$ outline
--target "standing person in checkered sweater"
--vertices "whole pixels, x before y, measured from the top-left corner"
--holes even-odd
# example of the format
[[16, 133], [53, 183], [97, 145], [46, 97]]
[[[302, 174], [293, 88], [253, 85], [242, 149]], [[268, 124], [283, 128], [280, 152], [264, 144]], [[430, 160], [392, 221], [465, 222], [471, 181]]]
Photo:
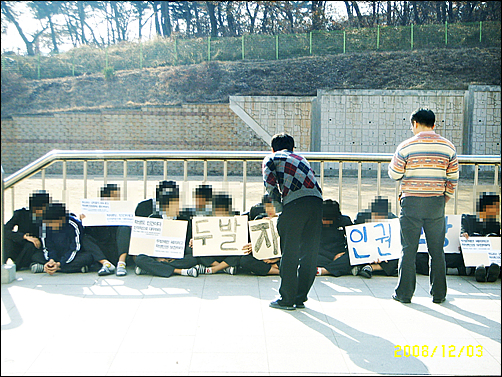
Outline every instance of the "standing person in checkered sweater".
[[293, 152], [294, 148], [294, 138], [284, 132], [273, 136], [271, 143], [273, 153], [264, 159], [262, 167], [265, 187], [272, 200], [283, 204], [283, 208], [277, 223], [282, 256], [279, 268], [280, 270], [281, 283], [279, 291], [281, 298], [270, 303], [270, 307], [279, 309], [292, 310], [296, 308], [303, 308], [309, 291], [315, 279], [322, 227], [322, 209], [323, 201], [321, 189], [315, 179], [314, 172], [305, 158]]

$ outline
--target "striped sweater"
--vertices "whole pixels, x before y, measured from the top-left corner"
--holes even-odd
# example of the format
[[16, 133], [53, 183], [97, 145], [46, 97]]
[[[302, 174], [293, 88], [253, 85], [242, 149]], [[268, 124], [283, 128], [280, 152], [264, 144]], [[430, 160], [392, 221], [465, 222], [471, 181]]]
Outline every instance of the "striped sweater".
[[395, 180], [401, 180], [401, 192], [403, 197], [408, 196], [416, 196], [425, 197], [445, 195], [449, 197], [453, 196], [459, 177], [457, 156], [455, 147], [451, 142], [432, 131], [424, 131], [405, 141], [400, 144], [397, 149], [388, 168], [388, 173], [391, 178]]

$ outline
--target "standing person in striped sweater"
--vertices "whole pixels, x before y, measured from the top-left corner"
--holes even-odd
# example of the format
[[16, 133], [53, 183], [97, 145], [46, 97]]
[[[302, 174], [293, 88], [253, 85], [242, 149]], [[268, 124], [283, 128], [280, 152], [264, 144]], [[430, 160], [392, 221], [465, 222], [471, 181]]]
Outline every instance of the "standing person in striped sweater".
[[402, 253], [399, 261], [398, 274], [398, 282], [393, 295], [393, 299], [405, 303], [410, 303], [415, 290], [416, 282], [416, 269], [415, 262], [422, 227], [426, 237], [428, 251], [431, 259], [430, 268], [430, 293], [433, 297], [433, 303], [441, 303], [445, 301], [447, 289], [445, 257], [443, 247], [445, 236], [445, 205], [453, 195], [458, 181], [458, 164], [455, 146], [449, 141], [434, 132], [435, 122], [435, 114], [429, 109], [420, 108], [411, 114], [411, 130], [415, 136], [401, 143], [397, 149], [388, 168], [388, 174], [392, 179], [401, 181], [401, 190], [400, 199], [401, 207], [400, 218]]

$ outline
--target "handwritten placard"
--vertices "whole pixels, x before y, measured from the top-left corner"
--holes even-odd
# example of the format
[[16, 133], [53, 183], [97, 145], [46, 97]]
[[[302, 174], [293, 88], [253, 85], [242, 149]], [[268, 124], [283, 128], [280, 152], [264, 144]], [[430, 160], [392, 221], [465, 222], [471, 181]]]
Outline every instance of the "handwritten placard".
[[[447, 253], [460, 253], [459, 249], [460, 245], [459, 239], [461, 228], [461, 215], [445, 215], [445, 229], [444, 252]], [[419, 245], [418, 252], [423, 252], [427, 253], [427, 248], [425, 236], [423, 229], [422, 228], [421, 235], [419, 241]]]
[[239, 255], [244, 255], [243, 246], [248, 243], [248, 231], [247, 216], [235, 216], [231, 217], [194, 217], [192, 221], [193, 245], [193, 256], [216, 256]]
[[378, 260], [383, 261], [395, 259], [399, 258], [401, 254], [401, 249], [400, 228], [399, 219], [391, 219], [380, 222], [371, 222], [349, 226], [345, 228], [346, 235], [349, 253], [349, 257], [351, 265], [367, 264]]
[[102, 199], [81, 199], [81, 211], [84, 216], [81, 223], [85, 226], [120, 226], [118, 225], [132, 226], [134, 219], [134, 213], [137, 203], [133, 201], [101, 200]]
[[188, 222], [183, 220], [168, 220], [152, 218], [138, 217], [134, 217], [130, 240], [129, 255], [135, 255], [144, 254], [149, 256], [180, 259], [184, 257], [185, 244]]
[[280, 238], [277, 229], [277, 216], [270, 219], [263, 219], [251, 221], [248, 222], [250, 235], [251, 239], [253, 256], [257, 259], [261, 260], [281, 257], [280, 242]]
[[459, 241], [461, 245], [465, 267], [474, 267], [482, 264], [488, 266], [493, 263], [501, 265], [501, 237], [470, 237], [467, 239], [464, 237], [459, 237]]

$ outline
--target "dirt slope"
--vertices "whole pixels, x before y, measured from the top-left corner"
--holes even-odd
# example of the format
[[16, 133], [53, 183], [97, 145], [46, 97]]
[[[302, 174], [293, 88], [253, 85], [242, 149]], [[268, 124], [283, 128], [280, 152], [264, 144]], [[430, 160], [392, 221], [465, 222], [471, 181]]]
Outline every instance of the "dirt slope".
[[446, 89], [464, 90], [471, 84], [501, 85], [501, 52], [500, 48], [440, 49], [435, 50], [345, 54], [274, 61], [254, 61], [214, 62], [188, 66], [151, 68], [141, 70], [116, 72], [113, 81], [105, 81], [102, 74], [33, 81], [26, 81], [2, 71], [2, 94], [1, 107], [2, 117], [14, 115], [97, 108], [113, 108], [136, 107], [142, 105], [170, 105], [189, 102], [200, 102], [204, 103], [227, 102], [230, 95], [279, 95], [310, 96], [316, 94], [317, 89], [341, 89], [346, 88], [369, 89]]

